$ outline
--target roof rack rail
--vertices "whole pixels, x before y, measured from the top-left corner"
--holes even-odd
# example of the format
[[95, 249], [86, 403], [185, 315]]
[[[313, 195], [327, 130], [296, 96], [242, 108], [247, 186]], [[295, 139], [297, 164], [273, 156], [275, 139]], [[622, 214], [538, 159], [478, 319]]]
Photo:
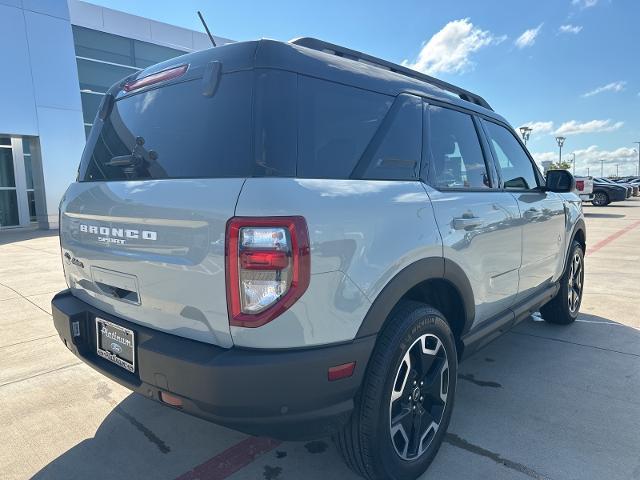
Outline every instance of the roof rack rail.
[[334, 54], [334, 55], [369, 64], [403, 75], [422, 81], [459, 96], [463, 100], [470, 102], [490, 110], [493, 110], [486, 100], [478, 95], [444, 81], [388, 61], [354, 50], [311, 37], [301, 37], [289, 41], [293, 44], [316, 50]]

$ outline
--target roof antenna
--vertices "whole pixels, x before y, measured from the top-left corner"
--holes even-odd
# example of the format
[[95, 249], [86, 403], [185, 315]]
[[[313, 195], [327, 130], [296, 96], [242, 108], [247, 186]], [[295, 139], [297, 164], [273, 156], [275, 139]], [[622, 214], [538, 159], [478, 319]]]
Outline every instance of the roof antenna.
[[216, 43], [207, 25], [203, 16], [200, 11], [197, 11], [197, 13], [206, 31], [206, 32], [210, 39], [212, 44], [213, 44], [213, 47], [217, 47]]

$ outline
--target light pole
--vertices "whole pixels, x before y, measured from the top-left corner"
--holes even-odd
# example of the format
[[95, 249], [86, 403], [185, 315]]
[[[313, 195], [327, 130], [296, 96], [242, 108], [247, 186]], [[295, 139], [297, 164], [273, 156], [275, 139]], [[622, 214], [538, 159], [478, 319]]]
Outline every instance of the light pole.
[[531, 128], [527, 126], [523, 126], [519, 128], [525, 145], [526, 146], [528, 140], [529, 140], [532, 129], [533, 128]]
[[590, 167], [587, 167], [587, 176], [590, 176]]
[[566, 137], [559, 136], [555, 138], [559, 147], [559, 163], [563, 162], [562, 161], [562, 148], [566, 139]]
[[616, 164], [616, 178], [619, 178], [619, 164]]
[[601, 177], [604, 177], [603, 170], [604, 160], [600, 160], [601, 164]]
[[640, 175], [640, 141], [635, 141], [637, 142], [633, 142], [633, 143], [638, 145], [638, 175]]
[[576, 156], [574, 152], [572, 152], [573, 160], [572, 158], [573, 168], [573, 174], [575, 177], [575, 164]]

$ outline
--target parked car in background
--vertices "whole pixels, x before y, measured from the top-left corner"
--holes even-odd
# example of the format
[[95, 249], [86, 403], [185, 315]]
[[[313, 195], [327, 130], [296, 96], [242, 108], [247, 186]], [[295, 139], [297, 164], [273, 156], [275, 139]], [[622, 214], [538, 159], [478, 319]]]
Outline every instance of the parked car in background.
[[576, 184], [576, 189], [582, 201], [591, 202], [594, 197], [593, 192], [594, 186], [594, 182], [593, 177], [589, 176], [575, 176]]
[[594, 187], [593, 191], [594, 197], [591, 203], [595, 206], [605, 206], [612, 202], [621, 201], [626, 200], [628, 189], [625, 187], [600, 177], [596, 177], [594, 180]]
[[608, 183], [612, 185], [623, 187], [626, 191], [626, 198], [632, 197], [633, 193], [633, 187], [630, 185], [626, 183], [618, 183], [608, 178], [603, 177], [599, 177], [599, 179], [603, 182]]
[[620, 185], [627, 186], [632, 188], [632, 196], [639, 196], [640, 194], [640, 179], [638, 179], [631, 177], [632, 178], [622, 179], [618, 179], [614, 182]]

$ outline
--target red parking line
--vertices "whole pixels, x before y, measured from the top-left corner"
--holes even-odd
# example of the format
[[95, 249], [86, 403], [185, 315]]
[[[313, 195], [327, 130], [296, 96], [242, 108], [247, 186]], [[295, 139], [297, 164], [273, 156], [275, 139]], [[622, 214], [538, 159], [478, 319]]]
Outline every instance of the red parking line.
[[614, 233], [587, 249], [587, 255], [592, 254], [607, 245], [621, 236], [639, 226], [640, 226], [640, 220], [639, 220], [618, 231]]
[[187, 472], [179, 476], [176, 480], [223, 480], [255, 460], [259, 456], [268, 452], [277, 447], [281, 442], [273, 439], [258, 437], [250, 437], [245, 439]]

